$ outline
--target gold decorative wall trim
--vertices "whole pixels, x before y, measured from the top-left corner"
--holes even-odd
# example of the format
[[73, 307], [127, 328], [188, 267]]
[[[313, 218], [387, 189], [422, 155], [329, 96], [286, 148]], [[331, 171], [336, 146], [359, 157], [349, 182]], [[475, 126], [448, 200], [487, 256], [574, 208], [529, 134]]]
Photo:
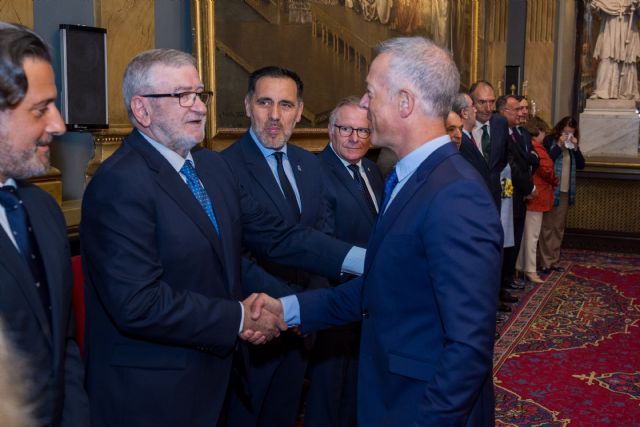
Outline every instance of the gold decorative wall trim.
[[[215, 74], [215, 45], [214, 0], [193, 0], [191, 10], [193, 26], [193, 51], [196, 58], [199, 74], [204, 85], [215, 93], [216, 89]], [[215, 94], [212, 101], [208, 107], [208, 112], [204, 145], [212, 149], [213, 143], [213, 139], [217, 133], [216, 119], [217, 115]]]
[[479, 0], [472, 0], [472, 47], [470, 69], [470, 77], [472, 83], [478, 80], [478, 71], [479, 51], [478, 47], [479, 43]]

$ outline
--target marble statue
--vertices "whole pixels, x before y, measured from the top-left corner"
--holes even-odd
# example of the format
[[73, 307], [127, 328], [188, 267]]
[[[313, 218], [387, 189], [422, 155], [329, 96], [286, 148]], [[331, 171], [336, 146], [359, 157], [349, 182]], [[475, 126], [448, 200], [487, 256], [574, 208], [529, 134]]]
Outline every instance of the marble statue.
[[637, 61], [640, 56], [640, 38], [638, 29], [637, 14], [640, 0], [591, 0], [590, 5], [592, 9], [600, 15], [601, 21], [600, 28], [593, 55], [599, 62], [594, 90], [591, 99], [623, 99], [640, 101], [637, 77]]

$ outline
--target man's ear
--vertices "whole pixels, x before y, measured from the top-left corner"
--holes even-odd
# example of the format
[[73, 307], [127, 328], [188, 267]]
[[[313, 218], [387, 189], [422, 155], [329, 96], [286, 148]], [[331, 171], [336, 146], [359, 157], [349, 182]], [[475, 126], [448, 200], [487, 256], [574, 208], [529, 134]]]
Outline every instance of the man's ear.
[[245, 113], [248, 118], [251, 118], [251, 113], [250, 106], [251, 100], [249, 96], [247, 94], [244, 99]]
[[139, 124], [144, 127], [148, 127], [151, 123], [151, 118], [149, 110], [149, 106], [147, 102], [142, 97], [138, 96], [133, 96], [130, 102], [132, 113]]
[[404, 118], [408, 117], [412, 112], [415, 107], [415, 95], [410, 91], [402, 89], [397, 93], [398, 101], [398, 106], [399, 112], [401, 117]]

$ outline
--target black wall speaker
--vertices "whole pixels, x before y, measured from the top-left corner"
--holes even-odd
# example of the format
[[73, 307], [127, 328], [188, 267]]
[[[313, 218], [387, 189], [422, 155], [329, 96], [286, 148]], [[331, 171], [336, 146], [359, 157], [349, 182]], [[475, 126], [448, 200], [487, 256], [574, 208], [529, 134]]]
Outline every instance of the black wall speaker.
[[108, 128], [108, 108], [106, 54], [106, 29], [76, 25], [60, 24], [62, 78], [61, 111], [68, 130], [76, 130]]

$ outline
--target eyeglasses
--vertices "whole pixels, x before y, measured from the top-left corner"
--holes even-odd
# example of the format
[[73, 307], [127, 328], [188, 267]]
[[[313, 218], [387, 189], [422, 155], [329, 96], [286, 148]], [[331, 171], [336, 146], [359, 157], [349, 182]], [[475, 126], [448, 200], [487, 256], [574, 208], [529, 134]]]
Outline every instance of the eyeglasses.
[[196, 92], [190, 91], [185, 92], [176, 93], [156, 94], [145, 94], [140, 96], [144, 97], [153, 98], [160, 98], [169, 97], [178, 98], [179, 105], [183, 107], [192, 107], [195, 103], [196, 97], [199, 97], [202, 102], [207, 106], [214, 92], [208, 91]]
[[354, 130], [359, 138], [366, 139], [370, 137], [371, 130], [367, 128], [354, 128], [350, 126], [344, 126], [335, 124], [334, 127], [338, 128], [339, 134], [343, 137], [348, 137], [352, 135]]

